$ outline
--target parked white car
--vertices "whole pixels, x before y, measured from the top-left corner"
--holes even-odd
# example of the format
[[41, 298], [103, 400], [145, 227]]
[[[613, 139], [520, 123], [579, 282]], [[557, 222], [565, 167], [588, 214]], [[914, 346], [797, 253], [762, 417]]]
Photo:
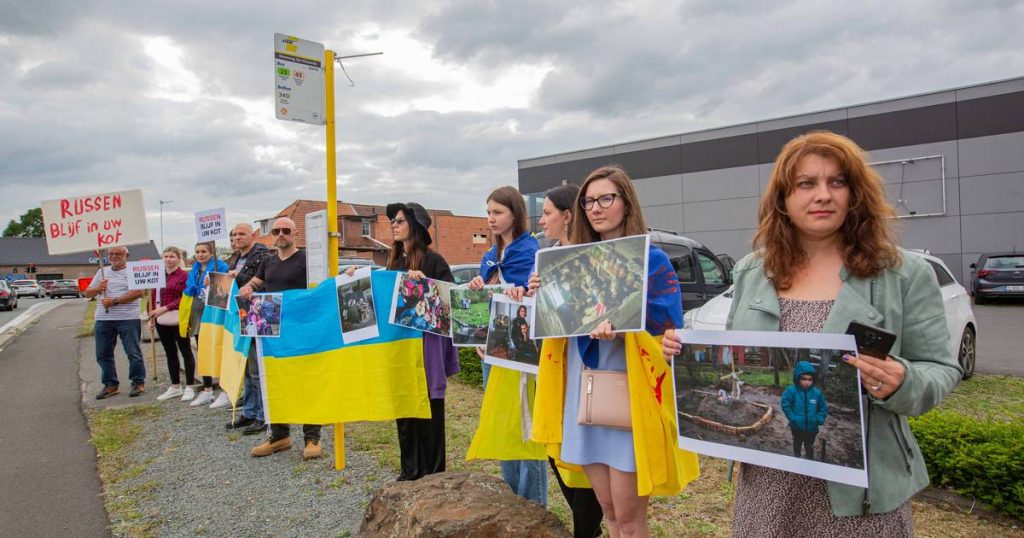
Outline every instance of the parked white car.
[[[911, 254], [920, 256], [926, 260], [935, 272], [940, 287], [952, 346], [957, 350], [959, 362], [964, 371], [964, 380], [974, 375], [976, 359], [977, 323], [971, 307], [971, 301], [966, 289], [958, 283], [942, 260], [930, 255], [912, 251]], [[684, 324], [687, 329], [704, 330], [725, 330], [734, 290], [731, 286], [727, 291], [715, 297], [699, 308], [687, 311], [684, 315]]]
[[24, 296], [33, 295], [39, 299], [45, 295], [45, 289], [35, 280], [23, 279], [25, 280], [16, 280], [11, 283], [11, 286], [19, 297]]

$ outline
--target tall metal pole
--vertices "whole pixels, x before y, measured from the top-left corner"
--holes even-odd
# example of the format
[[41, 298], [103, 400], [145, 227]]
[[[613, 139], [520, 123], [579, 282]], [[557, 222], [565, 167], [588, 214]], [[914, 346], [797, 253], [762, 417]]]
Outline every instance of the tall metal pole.
[[160, 210], [160, 245], [161, 253], [165, 245], [164, 243], [163, 224], [163, 205], [173, 202], [169, 200], [159, 200]]
[[[334, 87], [334, 51], [325, 48], [324, 54], [326, 139], [326, 173], [327, 213], [328, 257], [328, 273], [332, 278], [338, 274], [338, 230], [337, 197], [335, 120]], [[336, 470], [342, 470], [346, 467], [345, 454], [345, 435], [343, 423], [336, 423], [334, 429], [334, 458]]]

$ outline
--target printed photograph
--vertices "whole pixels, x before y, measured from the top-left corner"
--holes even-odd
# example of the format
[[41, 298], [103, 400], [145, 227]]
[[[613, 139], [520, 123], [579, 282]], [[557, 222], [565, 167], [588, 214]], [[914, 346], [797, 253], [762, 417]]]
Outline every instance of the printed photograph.
[[254, 293], [250, 299], [244, 299], [240, 297], [236, 297], [239, 313], [241, 331], [244, 336], [259, 337], [279, 337], [282, 312], [283, 293]]
[[713, 341], [702, 340], [692, 334], [706, 331], [684, 331], [683, 353], [673, 361], [680, 446], [695, 451], [837, 481], [866, 479], [859, 378], [857, 370], [842, 360], [845, 354], [854, 354], [852, 342], [823, 342], [820, 337], [847, 336], [797, 333], [740, 333], [747, 335], [765, 334], [773, 339], [725, 342], [734, 331], [713, 331], [719, 338]]
[[471, 290], [463, 285], [451, 289], [452, 323], [452, 337], [454, 346], [460, 347], [483, 346], [486, 342], [490, 309], [491, 296], [497, 294], [503, 294], [508, 285], [489, 285], [480, 290]]
[[455, 284], [427, 278], [414, 279], [403, 273], [397, 279], [392, 301], [390, 323], [444, 336], [451, 337], [451, 317], [450, 290]]
[[343, 341], [348, 344], [377, 337], [379, 334], [373, 300], [370, 270], [369, 266], [356, 271], [351, 277], [340, 275], [336, 279], [339, 312]]
[[227, 273], [209, 272], [209, 284], [207, 288], [207, 296], [206, 305], [212, 307], [227, 310], [232, 286], [234, 279]]
[[541, 284], [536, 293], [536, 307], [532, 337], [539, 339], [550, 337], [588, 335], [604, 320], [610, 321], [616, 332], [643, 330], [645, 326], [646, 286], [649, 236], [643, 235], [589, 244], [543, 249], [537, 252], [537, 269]]
[[538, 370], [540, 350], [540, 341], [530, 339], [530, 319], [534, 306], [532, 298], [526, 298], [521, 302], [516, 301], [505, 295], [497, 294], [492, 297], [485, 350], [485, 363], [535, 374]]

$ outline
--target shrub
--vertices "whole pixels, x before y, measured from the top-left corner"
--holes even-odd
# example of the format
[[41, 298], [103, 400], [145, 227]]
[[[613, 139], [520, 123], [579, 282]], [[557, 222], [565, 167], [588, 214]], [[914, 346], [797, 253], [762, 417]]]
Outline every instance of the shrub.
[[483, 382], [481, 366], [481, 362], [474, 348], [469, 348], [463, 347], [458, 349], [458, 353], [460, 366], [460, 372], [458, 376], [459, 381], [470, 386], [482, 387]]
[[1013, 517], [1024, 518], [1024, 421], [1003, 422], [994, 420], [980, 421], [948, 410], [936, 409], [920, 417], [910, 419], [910, 424], [922, 450], [933, 484], [951, 487], [959, 493], [976, 498]]

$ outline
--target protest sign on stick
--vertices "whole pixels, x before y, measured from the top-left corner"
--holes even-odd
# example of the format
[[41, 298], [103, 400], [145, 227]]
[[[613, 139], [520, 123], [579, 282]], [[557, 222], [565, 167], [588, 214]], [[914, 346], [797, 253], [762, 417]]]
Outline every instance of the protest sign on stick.
[[92, 251], [149, 242], [141, 189], [131, 190], [42, 201], [41, 207], [47, 242], [48, 253], [52, 255]]
[[214, 208], [201, 211], [195, 213], [195, 223], [198, 242], [216, 241], [229, 239], [229, 235], [226, 218], [226, 213], [224, 208]]
[[127, 268], [129, 272], [128, 287], [131, 290], [156, 289], [165, 287], [165, 274], [163, 262], [159, 260], [148, 260], [144, 261], [127, 262]]

